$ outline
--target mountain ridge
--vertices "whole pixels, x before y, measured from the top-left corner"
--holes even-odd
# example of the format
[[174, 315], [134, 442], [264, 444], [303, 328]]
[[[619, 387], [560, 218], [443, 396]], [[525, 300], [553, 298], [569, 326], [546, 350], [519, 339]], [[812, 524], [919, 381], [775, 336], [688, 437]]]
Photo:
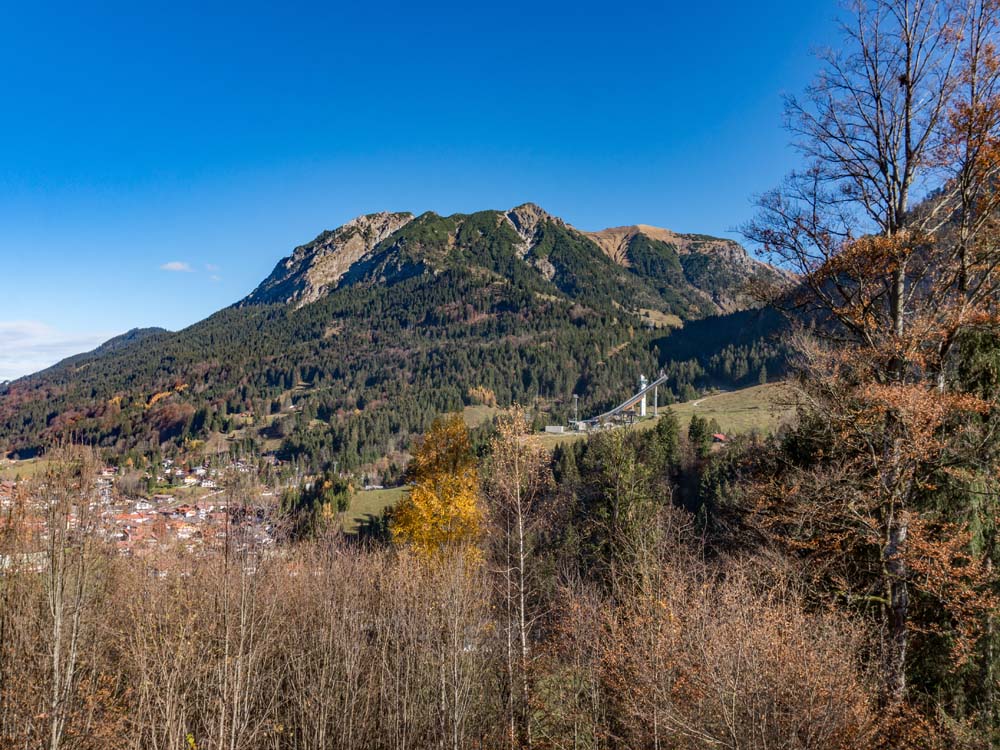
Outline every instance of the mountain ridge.
[[[670, 283], [675, 286], [682, 284], [682, 274], [701, 301], [714, 308], [702, 312], [719, 313], [733, 312], [747, 305], [735, 296], [739, 282], [763, 275], [777, 280], [783, 275], [780, 271], [753, 257], [738, 243], [731, 240], [695, 234], [684, 234], [645, 224], [609, 228], [592, 232], [578, 229], [534, 203], [527, 202], [506, 210], [442, 216], [429, 211], [417, 216], [408, 212], [381, 212], [362, 215], [333, 230], [324, 231], [313, 241], [295, 248], [292, 254], [279, 261], [267, 279], [236, 305], [285, 303], [303, 307], [336, 290], [342, 282], [356, 281], [366, 275], [358, 269], [366, 262], [377, 268], [380, 254], [386, 260], [407, 244], [406, 228], [416, 221], [450, 221], [454, 224], [446, 231], [445, 251], [428, 259], [439, 269], [467, 218], [492, 214], [497, 225], [507, 225], [517, 237], [511, 247], [516, 257], [549, 281], [556, 279], [559, 269], [546, 254], [537, 252], [547, 226], [591, 243], [618, 266], [631, 270], [638, 275], [655, 275], [671, 264], [675, 255], [681, 266]], [[746, 278], [728, 280], [726, 294], [713, 294], [709, 283], [712, 269], [701, 268], [699, 275], [685, 266], [694, 266], [691, 256], [699, 258], [702, 266], [712, 266], [712, 259], [728, 264], [727, 272]], [[428, 261], [419, 252], [409, 260], [415, 265]], [[636, 247], [639, 238], [647, 241], [643, 248]]]

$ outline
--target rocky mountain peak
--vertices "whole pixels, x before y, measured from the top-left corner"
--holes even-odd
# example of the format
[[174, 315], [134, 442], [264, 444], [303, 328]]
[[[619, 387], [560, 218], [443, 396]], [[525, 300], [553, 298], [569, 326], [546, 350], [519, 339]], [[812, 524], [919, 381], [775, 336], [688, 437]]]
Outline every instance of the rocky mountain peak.
[[645, 224], [636, 224], [627, 226], [613, 227], [597, 231], [583, 233], [600, 247], [610, 257], [620, 264], [628, 266], [627, 254], [630, 243], [639, 235], [672, 246], [680, 256], [694, 253], [713, 254], [732, 260], [751, 260], [744, 247], [737, 242], [729, 239], [713, 237], [707, 235], [678, 233], [668, 229]]
[[345, 235], [353, 231], [357, 232], [373, 247], [393, 233], [407, 224], [414, 218], [413, 214], [408, 212], [377, 212], [359, 216], [349, 221], [337, 230], [337, 234]]
[[563, 220], [553, 216], [534, 203], [528, 202], [515, 207], [503, 214], [522, 240], [515, 249], [522, 258], [531, 250], [535, 243], [538, 226], [548, 220], [562, 226], [566, 226]]
[[381, 242], [413, 220], [414, 216], [408, 212], [377, 212], [356, 217], [335, 230], [323, 232], [312, 242], [295, 249], [292, 254], [278, 263], [271, 275], [244, 300], [244, 304], [263, 304], [277, 302], [295, 303], [296, 307], [302, 307], [323, 297], [332, 289], [354, 264], [365, 257]]

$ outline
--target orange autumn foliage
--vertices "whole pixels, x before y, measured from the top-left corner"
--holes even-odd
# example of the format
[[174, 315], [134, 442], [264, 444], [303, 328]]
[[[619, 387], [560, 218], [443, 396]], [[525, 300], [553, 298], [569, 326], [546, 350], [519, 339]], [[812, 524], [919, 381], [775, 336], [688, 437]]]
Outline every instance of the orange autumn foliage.
[[409, 469], [413, 487], [395, 510], [391, 529], [394, 540], [410, 547], [422, 558], [430, 559], [448, 549], [474, 544], [480, 533], [482, 517], [478, 494], [479, 484], [478, 473], [467, 428], [458, 414], [444, 419], [436, 420], [417, 448]]

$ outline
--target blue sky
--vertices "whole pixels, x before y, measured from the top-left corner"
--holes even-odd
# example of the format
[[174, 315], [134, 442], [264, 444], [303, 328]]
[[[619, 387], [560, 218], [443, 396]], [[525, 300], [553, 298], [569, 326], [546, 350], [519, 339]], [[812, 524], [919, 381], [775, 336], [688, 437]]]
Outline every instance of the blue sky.
[[725, 236], [752, 215], [751, 196], [776, 184], [796, 161], [782, 126], [782, 94], [801, 91], [816, 68], [812, 50], [835, 41], [835, 1], [613, 3], [578, 2], [438, 3], [9, 3], [0, 10], [0, 213], [0, 380], [24, 374], [135, 326], [185, 327], [245, 295], [296, 245], [359, 214], [386, 209], [450, 213], [512, 206], [530, 199], [585, 230], [638, 222]]

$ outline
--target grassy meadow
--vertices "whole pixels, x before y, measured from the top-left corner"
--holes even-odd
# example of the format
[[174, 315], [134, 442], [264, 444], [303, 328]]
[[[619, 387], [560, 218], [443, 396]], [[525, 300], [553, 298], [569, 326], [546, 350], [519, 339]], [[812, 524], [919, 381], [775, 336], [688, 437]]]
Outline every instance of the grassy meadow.
[[[766, 384], [733, 391], [716, 393], [687, 402], [674, 404], [669, 407], [677, 416], [683, 430], [695, 413], [709, 420], [715, 419], [725, 434], [740, 434], [757, 430], [765, 434], [773, 432], [783, 421], [791, 418], [795, 412], [794, 389], [784, 382]], [[538, 435], [542, 445], [552, 448], [561, 443], [582, 438], [587, 433], [568, 433], [563, 435], [549, 434]], [[635, 425], [636, 429], [651, 429], [657, 420], [651, 416]], [[649, 414], [653, 410], [650, 403]]]

